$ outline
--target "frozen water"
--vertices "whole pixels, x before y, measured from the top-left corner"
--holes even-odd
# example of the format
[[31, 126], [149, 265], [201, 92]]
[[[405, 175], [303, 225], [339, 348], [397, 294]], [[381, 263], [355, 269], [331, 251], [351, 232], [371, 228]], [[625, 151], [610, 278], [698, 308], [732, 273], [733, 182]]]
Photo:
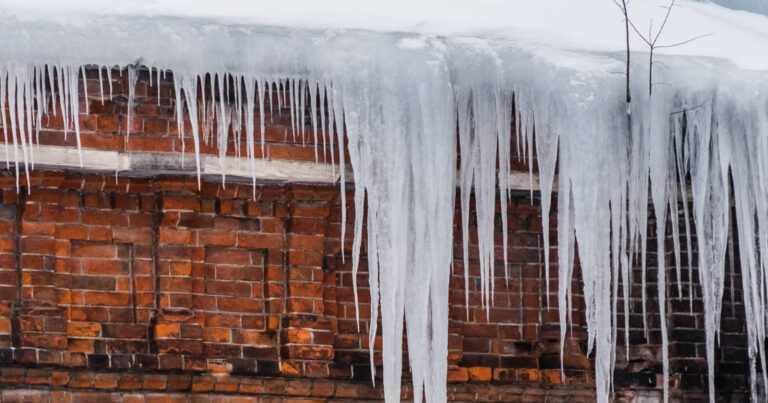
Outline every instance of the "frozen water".
[[[196, 1], [178, 15], [156, 2], [137, 2], [137, 8], [115, 9], [90, 1], [67, 7], [40, 0], [13, 8], [0, 4], [0, 89], [5, 148], [17, 171], [32, 168], [42, 115], [58, 113], [78, 143], [81, 95], [88, 92], [82, 79], [87, 66], [105, 69], [110, 89], [99, 88], [99, 98], [112, 97], [112, 67], [121, 66], [129, 84], [126, 134], [130, 134], [137, 69], [146, 68], [157, 77], [172, 70], [179, 135], [183, 137], [188, 118], [199, 177], [201, 143], [215, 142], [221, 156], [226, 156], [230, 132], [234, 134], [234, 153], [247, 156], [255, 179], [257, 147], [264, 151], [265, 98], [289, 109], [293, 138], [312, 139], [318, 156], [336, 148], [329, 161], [339, 169], [343, 189], [347, 162], [354, 173], [353, 273], [357, 274], [365, 222], [371, 303], [370, 345], [374, 345], [380, 312], [386, 401], [400, 400], [403, 331], [406, 323], [415, 400], [445, 401], [449, 279], [452, 261], [453, 219], [457, 184], [464, 246], [463, 267], [467, 275], [470, 242], [478, 243], [482, 305], [488, 309], [493, 303], [495, 265], [499, 259], [507, 270], [507, 188], [513, 128], [518, 157], [537, 165], [541, 192], [547, 301], [549, 305], [549, 213], [553, 189], [557, 188], [558, 303], [563, 343], [573, 307], [572, 277], [577, 246], [584, 290], [589, 351], [594, 351], [598, 402], [609, 402], [617, 347], [618, 298], [629, 295], [632, 264], [641, 265], [644, 294], [647, 250], [663, 255], [668, 223], [674, 236], [675, 271], [679, 278], [682, 267], [678, 201], [682, 199], [687, 255], [691, 256], [693, 231], [699, 252], [698, 269], [705, 312], [710, 389], [714, 393], [714, 350], [720, 322], [731, 212], [733, 206], [748, 332], [752, 390], [757, 387], [756, 361], [764, 368], [768, 277], [768, 129], [768, 72], [743, 69], [768, 69], [767, 52], [753, 52], [766, 38], [765, 17], [682, 0], [681, 25], [669, 26], [669, 40], [696, 35], [688, 32], [697, 15], [736, 46], [725, 46], [720, 39], [671, 50], [656, 56], [653, 92], [648, 91], [647, 54], [633, 53], [631, 104], [625, 104], [624, 56], [612, 42], [596, 38], [614, 24], [601, 22], [596, 30], [584, 29], [581, 44], [557, 39], [545, 27], [559, 21], [566, 32], [573, 22], [560, 13], [604, 12], [591, 0], [578, 8], [558, 0], [550, 22], [531, 17], [539, 6], [527, 5], [509, 15], [511, 27], [489, 34], [479, 28], [477, 14], [455, 28], [444, 22], [456, 16], [442, 10], [425, 27], [388, 20], [366, 27], [378, 31], [411, 31], [398, 33], [361, 31], [361, 20], [340, 19], [341, 30], [318, 29], [334, 20], [323, 10], [312, 24], [283, 13], [203, 16]], [[657, 259], [665, 399], [668, 393], [666, 260]], [[501, 214], [503, 249], [500, 260], [495, 250], [495, 219]], [[475, 197], [476, 239], [470, 239], [470, 200]], [[653, 212], [655, 245], [648, 245], [649, 213]], [[653, 12], [651, 6], [638, 5], [638, 18]], [[451, 3], [445, 9], [455, 12], [462, 7]], [[626, 329], [629, 305], [623, 304]], [[712, 23], [712, 12], [725, 13]], [[613, 7], [609, 18], [620, 19]]]

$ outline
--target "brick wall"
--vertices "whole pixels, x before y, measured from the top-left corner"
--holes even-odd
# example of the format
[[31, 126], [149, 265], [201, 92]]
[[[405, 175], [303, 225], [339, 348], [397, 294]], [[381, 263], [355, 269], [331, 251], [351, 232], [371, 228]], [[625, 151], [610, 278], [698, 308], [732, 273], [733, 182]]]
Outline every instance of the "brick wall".
[[[371, 386], [368, 348], [375, 348], [375, 365], [381, 365], [380, 341], [368, 346], [369, 306], [365, 257], [358, 277], [360, 325], [355, 319], [350, 249], [354, 206], [348, 206], [347, 238], [342, 242], [339, 186], [290, 184], [253, 186], [205, 181], [199, 189], [196, 178], [187, 176], [117, 177], [111, 174], [33, 171], [29, 186], [17, 191], [11, 169], [0, 176], [0, 384], [2, 401], [228, 401], [236, 398], [275, 401], [378, 400], [382, 389]], [[496, 262], [494, 306], [487, 312], [480, 308], [479, 266], [470, 259], [470, 298], [465, 301], [460, 229], [457, 210], [449, 330], [449, 399], [459, 401], [593, 401], [593, 363], [586, 353], [586, 329], [577, 267], [574, 276], [574, 325], [566, 343], [565, 378], [561, 380], [557, 304], [557, 265], [553, 264], [549, 297], [545, 293], [540, 204], [526, 192], [514, 196], [508, 205], [510, 270], [508, 282], [501, 262]], [[125, 134], [127, 79], [114, 72], [115, 98], [101, 104], [97, 82], [88, 83], [90, 114], [80, 115], [85, 148], [127, 151], [180, 151], [169, 79], [162, 82], [158, 107], [157, 88], [148, 86], [145, 71], [138, 81], [130, 141]], [[678, 297], [674, 269], [668, 270], [668, 315], [673, 397], [687, 401], [706, 401], [706, 371], [702, 306], [695, 270], [693, 290], [688, 288], [687, 270], [683, 270], [683, 298]], [[621, 345], [617, 353], [616, 391], [620, 401], [660, 395], [661, 359], [654, 269], [648, 270], [649, 332], [643, 330], [639, 267], [633, 273], [629, 361], [624, 356], [622, 327], [618, 332]], [[739, 287], [732, 307], [727, 275], [721, 343], [718, 353], [718, 385], [723, 398], [743, 399], [746, 391], [746, 344]], [[291, 136], [288, 113], [277, 108], [267, 123], [267, 158], [314, 160], [314, 148]], [[39, 143], [74, 147], [74, 135], [64, 140], [62, 121], [53, 116], [44, 118]], [[654, 267], [657, 256], [650, 250], [648, 266]], [[551, 239], [556, 240], [556, 219], [553, 214]], [[694, 292], [693, 310], [689, 307], [688, 292]], [[623, 324], [623, 306], [619, 301], [619, 324]], [[471, 257], [476, 257], [476, 245], [470, 245]], [[672, 253], [664, 257], [672, 267]], [[407, 381], [402, 396], [410, 394]], [[554, 246], [549, 254], [556, 264]], [[203, 152], [219, 153], [211, 146]], [[737, 269], [734, 283], [741, 284]], [[90, 81], [99, 76], [88, 71]]]

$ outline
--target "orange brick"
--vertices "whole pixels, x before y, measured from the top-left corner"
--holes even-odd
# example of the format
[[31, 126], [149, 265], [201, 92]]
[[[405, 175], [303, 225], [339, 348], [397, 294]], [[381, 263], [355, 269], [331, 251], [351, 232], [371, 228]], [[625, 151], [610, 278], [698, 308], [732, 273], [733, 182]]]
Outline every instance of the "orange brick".
[[488, 367], [471, 367], [467, 369], [470, 381], [481, 382], [489, 382], [492, 378], [492, 369]]
[[144, 375], [144, 383], [143, 388], [151, 390], [161, 390], [165, 389], [167, 382], [167, 377], [164, 375]]
[[190, 262], [173, 262], [170, 267], [171, 271], [171, 275], [176, 275], [189, 276], [192, 270], [192, 266]]
[[556, 369], [544, 369], [540, 371], [542, 382], [545, 385], [558, 385], [562, 383], [562, 374], [560, 370]]
[[447, 380], [449, 382], [467, 382], [469, 378], [468, 372], [466, 368], [460, 367], [448, 367]]
[[155, 327], [155, 336], [158, 338], [176, 338], [180, 337], [180, 330], [178, 324], [157, 324]]
[[311, 344], [312, 340], [312, 334], [310, 331], [302, 329], [288, 329], [284, 331], [285, 343], [304, 344]]
[[535, 382], [537, 383], [541, 381], [541, 375], [538, 369], [534, 369], [521, 368], [516, 370], [517, 372], [517, 378], [522, 382]]
[[301, 370], [301, 362], [283, 361], [280, 367], [280, 371], [281, 375], [291, 377], [296, 377], [301, 376], [302, 371]]
[[68, 322], [67, 330], [68, 336], [81, 337], [99, 337], [101, 330], [101, 326], [99, 323], [81, 322]]

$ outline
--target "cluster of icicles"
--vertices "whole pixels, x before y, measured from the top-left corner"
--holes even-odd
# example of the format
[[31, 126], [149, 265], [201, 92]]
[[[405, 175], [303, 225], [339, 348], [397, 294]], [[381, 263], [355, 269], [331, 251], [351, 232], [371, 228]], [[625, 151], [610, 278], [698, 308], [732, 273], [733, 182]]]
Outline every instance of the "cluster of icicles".
[[[216, 137], [221, 155], [225, 155], [230, 128], [238, 142], [244, 132], [246, 155], [253, 161], [259, 137], [264, 147], [265, 101], [278, 97], [278, 104], [290, 106], [294, 135], [313, 136], [314, 144], [337, 148], [343, 184], [346, 147], [354, 174], [356, 212], [367, 206], [367, 256], [371, 297], [370, 346], [374, 345], [380, 311], [382, 324], [384, 385], [387, 402], [400, 400], [403, 331], [405, 320], [415, 401], [446, 401], [448, 298], [456, 185], [460, 186], [461, 222], [464, 248], [463, 269], [467, 277], [470, 195], [474, 193], [483, 306], [493, 305], [494, 227], [497, 201], [501, 210], [504, 262], [506, 270], [508, 175], [512, 153], [538, 163], [545, 250], [549, 250], [549, 211], [557, 164], [557, 224], [561, 336], [564, 341], [573, 305], [571, 286], [576, 243], [580, 257], [590, 352], [594, 349], [598, 402], [609, 401], [616, 354], [630, 354], [616, 344], [619, 327], [629, 332], [629, 304], [624, 303], [623, 327], [618, 321], [618, 300], [629, 298], [631, 267], [642, 264], [643, 305], [645, 309], [645, 259], [650, 197], [655, 219], [658, 256], [663, 256], [668, 222], [672, 232], [679, 298], [683, 297], [680, 278], [683, 251], [691, 257], [696, 239], [699, 279], [705, 311], [710, 397], [714, 401], [714, 345], [719, 330], [731, 212], [735, 208], [753, 394], [756, 400], [756, 360], [764, 369], [768, 280], [768, 94], [765, 80], [745, 72], [731, 82], [707, 71], [716, 69], [671, 59], [666, 62], [681, 69], [661, 74], [668, 84], [653, 87], [653, 96], [638, 78], [632, 103], [626, 105], [620, 59], [602, 55], [603, 69], [577, 62], [565, 68], [514, 50], [491, 50], [470, 42], [454, 41], [439, 43], [403, 39], [385, 61], [368, 61], [363, 68], [309, 69], [286, 79], [276, 74], [193, 72], [172, 65], [177, 116], [189, 119], [198, 163], [201, 142]], [[61, 113], [66, 127], [79, 137], [78, 118], [86, 83], [84, 66], [31, 64], [0, 66], [0, 108], [10, 113], [1, 115], [8, 159], [27, 170], [34, 165], [35, 146], [43, 115]], [[363, 217], [354, 219], [353, 270], [357, 273], [362, 242]], [[660, 318], [665, 318], [666, 296], [664, 259], [657, 259]], [[667, 325], [661, 319], [665, 401], [668, 394]], [[111, 97], [111, 68], [89, 66], [108, 76], [109, 96], [101, 81], [100, 97]], [[137, 78], [136, 66], [128, 66], [130, 107]], [[639, 78], [648, 72], [640, 64], [632, 69]], [[550, 264], [546, 253], [546, 285], [548, 294]], [[179, 136], [184, 136], [184, 118], [178, 118]], [[679, 231], [681, 205], [685, 237]], [[152, 68], [158, 81], [166, 71]], [[515, 132], [517, 149], [509, 149]]]

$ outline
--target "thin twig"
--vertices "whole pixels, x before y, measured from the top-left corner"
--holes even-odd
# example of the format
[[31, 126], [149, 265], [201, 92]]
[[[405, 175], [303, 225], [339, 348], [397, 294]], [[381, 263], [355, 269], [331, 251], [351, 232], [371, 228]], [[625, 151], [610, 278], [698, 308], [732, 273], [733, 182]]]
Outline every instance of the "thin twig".
[[629, 104], [631, 103], [630, 82], [630, 52], [629, 29], [629, 25], [631, 22], [628, 15], [627, 8], [628, 0], [621, 0], [621, 5], [618, 0], [613, 0], [616, 5], [620, 10], [624, 16], [625, 22], [625, 29], [626, 51], [626, 93], [627, 113], [629, 116], [630, 110]]
[[670, 113], [670, 116], [682, 113], [696, 109], [700, 108], [707, 104], [707, 101], [703, 101], [703, 102], [697, 105], [690, 108], [683, 108], [682, 110], [676, 111]]
[[663, 45], [656, 45], [655, 48], [670, 48], [680, 46], [694, 41], [705, 37], [713, 35], [712, 33], [707, 33], [689, 39], [684, 41], [673, 44]]

